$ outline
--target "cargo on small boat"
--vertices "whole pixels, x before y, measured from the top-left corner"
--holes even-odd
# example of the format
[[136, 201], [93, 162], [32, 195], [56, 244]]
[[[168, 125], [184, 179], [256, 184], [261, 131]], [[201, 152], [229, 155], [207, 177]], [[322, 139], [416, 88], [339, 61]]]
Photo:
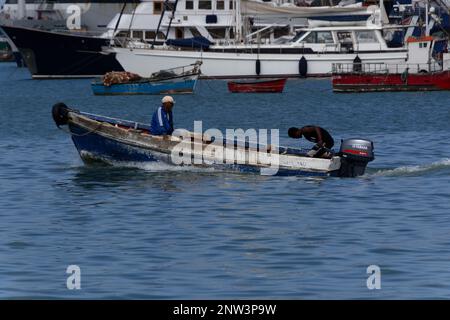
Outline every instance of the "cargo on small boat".
[[197, 62], [190, 65], [170, 69], [162, 70], [153, 74], [148, 78], [143, 78], [136, 74], [128, 72], [112, 72], [105, 74], [102, 78], [94, 80], [91, 85], [94, 95], [135, 95], [158, 94], [172, 94], [193, 93], [199, 76], [201, 72], [200, 68], [201, 62]]
[[231, 81], [227, 83], [229, 91], [233, 93], [279, 93], [283, 92], [284, 87], [287, 80], [287, 78], [283, 78], [281, 79], [277, 79], [258, 81], [242, 81], [238, 82], [236, 81]]
[[[126, 120], [116, 119], [82, 112], [68, 108], [65, 104], [59, 103], [53, 106], [52, 113], [54, 121], [59, 128], [67, 125], [73, 141], [81, 157], [85, 162], [100, 161], [112, 164], [125, 162], [140, 163], [151, 163], [160, 162], [176, 166], [188, 166], [212, 168], [222, 171], [258, 173], [266, 174], [267, 170], [276, 175], [334, 176], [343, 177], [354, 177], [364, 174], [367, 164], [374, 159], [373, 142], [362, 139], [349, 139], [341, 141], [340, 151], [332, 154], [331, 158], [312, 158], [307, 155], [306, 150], [279, 146], [255, 145], [236, 140], [216, 140], [207, 138], [202, 134], [200, 138], [189, 139], [188, 147], [182, 149], [183, 158], [200, 160], [200, 162], [193, 161], [188, 164], [177, 162], [178, 149], [185, 141], [175, 134], [168, 136], [160, 136], [152, 135], [149, 125]], [[277, 160], [268, 164], [268, 158]], [[195, 137], [195, 133], [185, 131]], [[275, 165], [276, 171], [270, 171]]]

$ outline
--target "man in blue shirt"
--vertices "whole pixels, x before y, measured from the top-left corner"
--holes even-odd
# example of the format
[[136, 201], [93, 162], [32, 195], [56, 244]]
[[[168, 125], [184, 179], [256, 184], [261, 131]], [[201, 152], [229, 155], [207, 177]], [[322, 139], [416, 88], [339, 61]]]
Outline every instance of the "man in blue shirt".
[[165, 96], [162, 100], [162, 105], [153, 113], [150, 130], [151, 134], [156, 135], [171, 135], [174, 130], [173, 125], [173, 118], [172, 111], [175, 101], [171, 96]]

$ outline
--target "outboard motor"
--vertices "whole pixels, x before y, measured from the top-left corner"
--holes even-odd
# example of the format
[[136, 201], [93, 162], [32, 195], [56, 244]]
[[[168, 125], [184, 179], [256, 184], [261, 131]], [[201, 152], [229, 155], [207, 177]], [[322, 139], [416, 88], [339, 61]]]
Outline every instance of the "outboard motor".
[[368, 140], [360, 139], [348, 139], [344, 140], [341, 140], [341, 145], [339, 153], [341, 157], [341, 167], [339, 171], [339, 176], [344, 177], [353, 177], [363, 175], [366, 167], [369, 162], [374, 160], [374, 151], [373, 142]]

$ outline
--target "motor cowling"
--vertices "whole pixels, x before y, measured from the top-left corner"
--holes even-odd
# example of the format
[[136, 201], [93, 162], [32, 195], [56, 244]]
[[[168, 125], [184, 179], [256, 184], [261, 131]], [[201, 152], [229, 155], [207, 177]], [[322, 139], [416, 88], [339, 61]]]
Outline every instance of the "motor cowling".
[[360, 139], [355, 139], [351, 139], [341, 140], [341, 144], [340, 151], [341, 156], [350, 160], [359, 161], [364, 161], [369, 162], [374, 160], [374, 151], [373, 142], [368, 140]]
[[339, 154], [341, 158], [341, 167], [339, 173], [340, 176], [345, 177], [353, 177], [363, 175], [368, 163], [374, 160], [374, 149], [373, 142], [368, 140], [362, 139], [353, 138], [351, 139], [341, 140], [341, 144]]

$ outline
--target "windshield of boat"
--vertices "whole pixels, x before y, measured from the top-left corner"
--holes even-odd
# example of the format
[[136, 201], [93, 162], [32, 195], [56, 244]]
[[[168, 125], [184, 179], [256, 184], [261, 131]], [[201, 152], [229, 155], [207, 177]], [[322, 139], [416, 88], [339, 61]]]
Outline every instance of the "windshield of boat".
[[307, 31], [299, 31], [294, 38], [292, 38], [291, 42], [297, 42], [301, 37], [307, 33]]
[[330, 31], [314, 31], [309, 34], [309, 35], [305, 37], [303, 41], [307, 43], [333, 43], [333, 39], [332, 34]]

